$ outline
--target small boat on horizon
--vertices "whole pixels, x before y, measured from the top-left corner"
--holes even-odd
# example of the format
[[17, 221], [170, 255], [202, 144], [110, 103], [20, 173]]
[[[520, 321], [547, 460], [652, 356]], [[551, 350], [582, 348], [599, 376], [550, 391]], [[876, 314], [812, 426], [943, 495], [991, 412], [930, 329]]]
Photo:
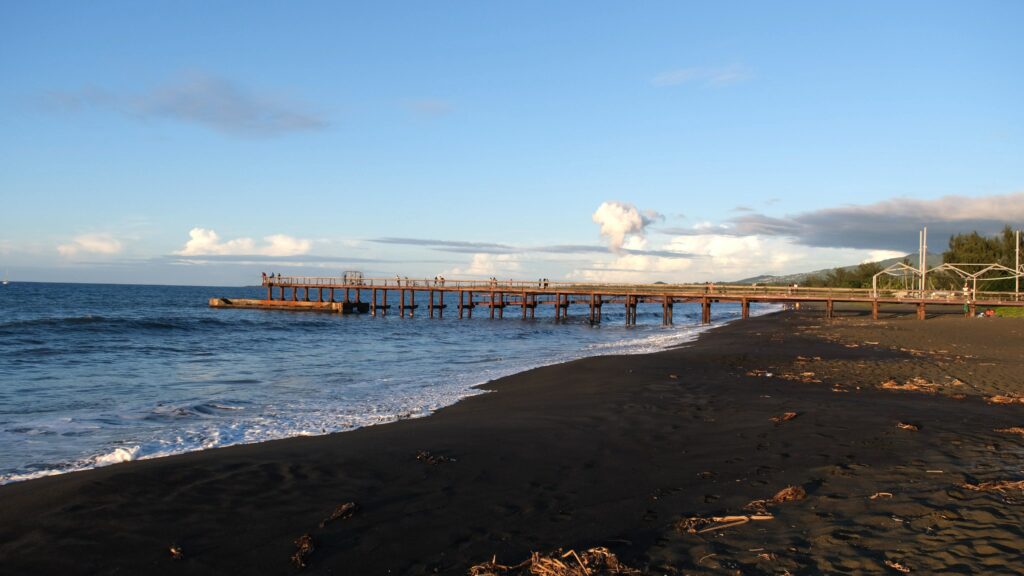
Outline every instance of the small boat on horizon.
[[9, 284], [8, 275], [8, 273], [6, 269], [2, 280], [2, 285], [6, 286], [7, 285]]

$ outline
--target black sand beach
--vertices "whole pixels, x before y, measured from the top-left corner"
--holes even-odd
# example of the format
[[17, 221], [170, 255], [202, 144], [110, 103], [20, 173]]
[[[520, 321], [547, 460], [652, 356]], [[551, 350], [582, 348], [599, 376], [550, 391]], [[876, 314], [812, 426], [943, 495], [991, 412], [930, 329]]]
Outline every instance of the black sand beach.
[[[1024, 490], [984, 482], [1024, 480], [1024, 435], [1003, 429], [1024, 426], [1024, 374], [1024, 322], [1012, 319], [967, 319], [952, 315], [918, 322], [909, 315], [873, 321], [851, 311], [828, 323], [807, 309], [740, 321], [708, 332], [692, 345], [651, 355], [591, 358], [531, 371], [488, 384], [495, 393], [470, 398], [428, 417], [326, 436], [219, 449], [0, 486], [0, 574], [466, 574], [470, 566], [496, 558], [499, 564], [518, 564], [535, 551], [607, 547], [626, 565], [655, 574], [953, 573], [1019, 574], [1024, 563]], [[804, 498], [759, 506], [771, 518], [697, 534], [678, 527], [687, 518], [752, 514], [749, 502], [770, 497], [789, 485], [804, 489]], [[297, 538], [309, 534], [313, 547], [302, 570], [292, 562]], [[352, 515], [324, 522], [336, 507], [351, 501], [359, 506]]]

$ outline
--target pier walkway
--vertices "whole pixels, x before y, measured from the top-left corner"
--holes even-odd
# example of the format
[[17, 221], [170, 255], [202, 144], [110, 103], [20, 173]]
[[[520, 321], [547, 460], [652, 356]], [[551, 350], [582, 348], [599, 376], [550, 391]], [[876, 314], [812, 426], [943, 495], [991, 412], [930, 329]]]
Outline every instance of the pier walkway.
[[244, 308], [384, 314], [396, 307], [401, 317], [412, 317], [421, 305], [426, 305], [429, 317], [442, 317], [446, 308], [457, 305], [458, 318], [472, 318], [474, 309], [483, 307], [491, 318], [502, 318], [508, 308], [524, 319], [533, 318], [538, 307], [552, 306], [556, 321], [566, 319], [571, 312], [582, 309], [591, 323], [599, 323], [605, 306], [624, 306], [626, 325], [635, 325], [638, 305], [661, 306], [662, 325], [672, 325], [674, 304], [693, 303], [701, 305], [701, 323], [711, 323], [713, 304], [727, 302], [740, 304], [742, 318], [748, 318], [751, 303], [771, 303], [797, 306], [802, 303], [823, 303], [825, 317], [832, 318], [835, 303], [862, 303], [871, 307], [873, 318], [877, 319], [881, 307], [895, 304], [916, 306], [918, 318], [925, 319], [928, 305], [960, 306], [972, 317], [980, 307], [1024, 306], [1021, 294], [1010, 292], [983, 292], [890, 290], [703, 284], [624, 284], [503, 280], [462, 280], [390, 278], [267, 276], [263, 281], [265, 299], [241, 299], [211, 298], [209, 305], [215, 308]]

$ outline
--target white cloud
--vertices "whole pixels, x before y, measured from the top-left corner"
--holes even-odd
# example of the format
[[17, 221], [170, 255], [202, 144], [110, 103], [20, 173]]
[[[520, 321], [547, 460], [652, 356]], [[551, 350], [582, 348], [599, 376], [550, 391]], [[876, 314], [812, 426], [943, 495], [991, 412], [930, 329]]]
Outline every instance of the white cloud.
[[477, 277], [484, 276], [488, 277], [497, 276], [504, 278], [513, 277], [522, 271], [522, 265], [519, 255], [510, 254], [475, 253], [467, 267], [455, 267], [445, 272], [444, 276], [464, 276]]
[[57, 250], [61, 256], [68, 258], [74, 257], [83, 254], [113, 255], [121, 252], [123, 247], [121, 242], [109, 234], [99, 233], [92, 234], [84, 234], [74, 237], [70, 243], [57, 245]]
[[[592, 220], [600, 226], [600, 234], [606, 237], [610, 248], [616, 252], [622, 252], [624, 248], [637, 249], [643, 249], [646, 243], [644, 237], [647, 226], [656, 221], [664, 219], [662, 215], [650, 210], [642, 212], [631, 204], [614, 201], [608, 201], [602, 203], [592, 215]], [[629, 245], [626, 245], [628, 239]]]
[[881, 261], [905, 256], [907, 253], [902, 251], [880, 250], [871, 250], [865, 259], [860, 262], [863, 263], [868, 263]]
[[183, 248], [174, 254], [184, 256], [229, 255], [293, 256], [307, 253], [310, 249], [312, 244], [310, 240], [296, 238], [282, 234], [277, 234], [264, 237], [264, 244], [258, 245], [253, 239], [245, 237], [222, 241], [214, 230], [196, 227], [189, 231], [190, 238]]

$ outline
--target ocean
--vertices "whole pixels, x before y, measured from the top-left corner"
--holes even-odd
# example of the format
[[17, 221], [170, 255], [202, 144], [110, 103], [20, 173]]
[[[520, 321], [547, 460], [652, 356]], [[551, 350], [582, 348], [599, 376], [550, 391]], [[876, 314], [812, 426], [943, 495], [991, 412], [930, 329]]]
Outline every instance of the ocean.
[[[473, 319], [457, 319], [454, 297], [443, 319], [429, 319], [423, 306], [415, 318], [302, 312], [209, 309], [210, 297], [261, 298], [261, 288], [246, 288], [20, 283], [0, 287], [0, 484], [140, 459], [296, 436], [325, 434], [425, 415], [479, 392], [474, 385], [535, 367], [587, 356], [652, 352], [693, 340], [701, 331], [698, 306], [676, 304], [674, 327], [661, 327], [661, 304], [640, 305], [636, 326], [625, 327], [622, 306], [606, 305], [601, 325], [589, 326], [585, 306], [573, 307], [566, 322], [555, 324], [552, 309], [538, 309], [536, 319], [523, 321], [515, 312], [491, 321], [479, 308]], [[716, 324], [739, 317], [739, 306], [722, 303], [713, 307]], [[752, 305], [752, 314], [775, 308]]]

